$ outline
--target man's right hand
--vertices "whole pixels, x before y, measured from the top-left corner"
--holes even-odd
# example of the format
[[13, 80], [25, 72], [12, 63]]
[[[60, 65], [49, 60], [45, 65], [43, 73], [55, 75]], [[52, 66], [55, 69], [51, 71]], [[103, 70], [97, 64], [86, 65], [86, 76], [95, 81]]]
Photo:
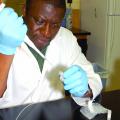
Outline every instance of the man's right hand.
[[17, 47], [21, 45], [21, 44], [24, 40], [27, 30], [27, 28], [25, 24], [24, 25], [22, 17], [18, 17], [17, 13], [12, 9], [10, 8], [4, 8], [0, 13], [0, 53], [7, 55], [11, 55], [15, 54], [16, 50]]

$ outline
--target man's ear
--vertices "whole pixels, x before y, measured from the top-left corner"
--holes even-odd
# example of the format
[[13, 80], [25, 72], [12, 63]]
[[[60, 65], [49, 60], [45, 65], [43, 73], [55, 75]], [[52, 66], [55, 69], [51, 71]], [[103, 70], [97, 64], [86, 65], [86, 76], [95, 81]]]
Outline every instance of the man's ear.
[[23, 18], [26, 14], [26, 5], [25, 3], [22, 7], [22, 12]]

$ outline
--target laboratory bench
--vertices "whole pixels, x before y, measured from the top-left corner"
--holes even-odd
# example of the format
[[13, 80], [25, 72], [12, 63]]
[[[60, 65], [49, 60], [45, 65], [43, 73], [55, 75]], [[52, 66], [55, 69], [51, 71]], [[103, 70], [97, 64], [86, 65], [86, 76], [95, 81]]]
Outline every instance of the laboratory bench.
[[[20, 116], [17, 120], [89, 120], [82, 116], [79, 111], [80, 107], [70, 98], [69, 97], [65, 99], [63, 99], [52, 101], [40, 103], [35, 103], [31, 105], [23, 105], [9, 108], [1, 109], [0, 110], [0, 120], [16, 120], [17, 115], [18, 116], [21, 111], [23, 111], [20, 115]], [[120, 90], [116, 90], [114, 91], [104, 92], [97, 98], [99, 102], [107, 108], [112, 110], [112, 119], [110, 120], [120, 120]], [[105, 114], [101, 114], [99, 115], [98, 115], [93, 119], [91, 120], [107, 120], [107, 115]], [[26, 108], [26, 109], [23, 108], [27, 107]]]
[[82, 51], [86, 57], [88, 46], [88, 41], [87, 43], [88, 37], [89, 36], [91, 35], [91, 32], [84, 30], [76, 28], [72, 28], [71, 30], [74, 35], [76, 36], [78, 44], [79, 44], [82, 50]]

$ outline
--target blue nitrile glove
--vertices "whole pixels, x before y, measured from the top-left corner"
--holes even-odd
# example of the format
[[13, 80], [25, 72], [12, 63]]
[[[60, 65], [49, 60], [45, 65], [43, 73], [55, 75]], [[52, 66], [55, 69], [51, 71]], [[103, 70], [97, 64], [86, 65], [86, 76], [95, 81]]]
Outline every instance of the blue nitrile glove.
[[87, 92], [88, 88], [88, 78], [86, 72], [80, 67], [76, 65], [71, 66], [68, 70], [67, 70], [63, 73], [64, 83], [64, 89], [67, 90], [73, 95], [77, 97], [81, 97]]
[[18, 17], [18, 16], [14, 10], [10, 8], [4, 8], [0, 13], [0, 53], [4, 54], [9, 55], [15, 54], [16, 50], [17, 47], [21, 45], [21, 44], [24, 40], [27, 30], [27, 28], [25, 24], [23, 24], [23, 20], [22, 17]]

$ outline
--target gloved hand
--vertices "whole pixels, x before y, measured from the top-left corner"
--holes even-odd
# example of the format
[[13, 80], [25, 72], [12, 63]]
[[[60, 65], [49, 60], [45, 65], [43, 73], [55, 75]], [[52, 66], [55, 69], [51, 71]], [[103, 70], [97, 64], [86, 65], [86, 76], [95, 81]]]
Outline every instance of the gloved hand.
[[21, 44], [24, 40], [27, 30], [27, 28], [25, 24], [23, 24], [23, 20], [22, 17], [18, 17], [18, 16], [14, 10], [10, 8], [4, 8], [0, 13], [0, 53], [4, 54], [9, 55], [15, 54], [16, 50], [17, 47], [21, 45]]
[[80, 67], [76, 65], [74, 65], [71, 67], [63, 73], [63, 77], [64, 81], [63, 80], [64, 84], [64, 89], [67, 90], [73, 95], [77, 97], [81, 97], [87, 92], [88, 88], [88, 78], [86, 72]]

